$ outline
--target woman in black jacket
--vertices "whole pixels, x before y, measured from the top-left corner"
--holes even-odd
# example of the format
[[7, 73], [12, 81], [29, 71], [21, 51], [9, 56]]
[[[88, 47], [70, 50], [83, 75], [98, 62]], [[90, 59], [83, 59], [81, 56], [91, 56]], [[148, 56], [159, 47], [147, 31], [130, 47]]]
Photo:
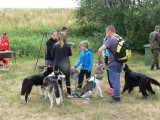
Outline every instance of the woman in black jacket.
[[48, 65], [52, 65], [53, 63], [51, 55], [51, 51], [53, 47], [54, 44], [57, 43], [58, 35], [57, 37], [57, 32], [53, 30], [52, 32], [51, 30], [51, 37], [46, 43], [47, 52], [46, 55], [45, 60], [46, 58], [46, 63], [47, 67]]
[[[66, 81], [65, 81], [66, 83], [68, 96], [66, 97], [70, 98], [74, 96], [71, 95], [70, 82], [70, 61], [69, 56], [73, 55], [72, 54], [70, 45], [66, 43], [67, 39], [66, 41], [66, 35], [65, 35], [61, 32], [58, 36], [58, 41], [53, 47], [51, 52], [53, 61], [53, 65], [59, 68], [61, 72], [63, 72], [64, 75], [66, 75]], [[59, 83], [61, 86], [62, 88], [62, 81], [59, 82]]]

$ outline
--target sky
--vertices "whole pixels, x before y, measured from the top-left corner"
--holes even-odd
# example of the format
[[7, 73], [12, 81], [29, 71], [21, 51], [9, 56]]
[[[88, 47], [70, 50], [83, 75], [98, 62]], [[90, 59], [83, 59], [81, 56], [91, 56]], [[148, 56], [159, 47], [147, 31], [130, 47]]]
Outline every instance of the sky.
[[78, 6], [76, 0], [0, 0], [0, 8], [76, 8]]

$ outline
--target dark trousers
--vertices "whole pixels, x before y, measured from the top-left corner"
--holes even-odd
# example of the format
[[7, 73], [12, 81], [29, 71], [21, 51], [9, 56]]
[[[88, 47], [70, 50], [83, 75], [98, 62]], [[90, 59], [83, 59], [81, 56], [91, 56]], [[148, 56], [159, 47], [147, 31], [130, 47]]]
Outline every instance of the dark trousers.
[[78, 88], [82, 88], [82, 84], [84, 79], [84, 75], [86, 75], [86, 79], [90, 78], [91, 76], [91, 72], [90, 72], [87, 70], [83, 70], [81, 69], [80, 71], [78, 84]]
[[[66, 79], [65, 84], [66, 82], [67, 93], [70, 94], [71, 94], [70, 81], [70, 75], [66, 75]], [[60, 79], [58, 82], [58, 83], [60, 86], [62, 90], [62, 81]]]
[[[107, 68], [107, 74], [108, 82], [111, 88], [113, 88], [109, 77], [109, 70]], [[104, 61], [107, 66], [108, 64], [108, 56], [105, 56]]]

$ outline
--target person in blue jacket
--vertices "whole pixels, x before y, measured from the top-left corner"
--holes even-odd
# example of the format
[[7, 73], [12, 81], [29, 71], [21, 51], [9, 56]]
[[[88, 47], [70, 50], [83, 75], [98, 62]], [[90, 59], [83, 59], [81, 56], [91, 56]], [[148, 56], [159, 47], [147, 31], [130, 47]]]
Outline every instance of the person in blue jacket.
[[79, 76], [78, 84], [78, 88], [81, 89], [82, 87], [83, 82], [84, 78], [84, 74], [86, 76], [86, 80], [87, 79], [91, 77], [91, 73], [93, 65], [93, 53], [91, 49], [89, 49], [89, 45], [88, 41], [83, 41], [80, 43], [80, 47], [82, 51], [80, 55], [80, 57], [77, 63], [75, 64], [74, 69], [78, 68], [81, 64], [81, 68]]

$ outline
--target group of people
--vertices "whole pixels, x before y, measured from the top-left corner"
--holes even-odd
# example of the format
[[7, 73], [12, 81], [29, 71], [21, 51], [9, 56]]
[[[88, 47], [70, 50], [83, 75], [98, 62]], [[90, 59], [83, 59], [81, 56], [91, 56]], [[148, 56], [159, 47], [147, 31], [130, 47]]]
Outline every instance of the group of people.
[[[121, 38], [117, 33], [116, 35], [116, 30], [114, 26], [108, 26], [106, 29], [106, 35], [103, 41], [103, 45], [99, 48], [98, 53], [98, 62], [101, 63], [102, 61], [102, 55], [105, 60], [105, 62], [108, 66], [107, 72], [108, 74], [108, 79], [110, 87], [113, 88], [114, 93], [112, 97], [109, 101], [111, 103], [118, 102], [121, 100], [120, 87], [120, 74], [123, 68], [123, 63], [121, 63], [117, 62], [114, 56], [114, 50], [115, 52], [117, 48], [118, 40], [115, 38]], [[69, 57], [73, 54], [72, 53], [71, 46], [67, 43], [67, 39], [66, 39], [68, 31], [67, 27], [63, 27], [61, 32], [59, 34], [55, 31], [51, 31], [51, 38], [47, 41], [46, 46], [47, 44], [46, 64], [49, 65], [53, 65], [58, 67], [66, 76], [66, 84], [67, 88], [68, 98], [72, 98], [73, 97], [71, 93], [70, 84], [70, 72], [71, 66]], [[87, 41], [83, 41], [80, 43], [80, 47], [82, 51], [80, 54], [79, 60], [77, 62], [74, 66], [73, 69], [77, 69], [81, 64], [81, 69], [80, 71], [78, 85], [78, 89], [82, 89], [83, 82], [84, 78], [85, 75], [87, 80], [89, 77], [90, 79], [92, 70], [94, 58], [93, 57], [93, 53], [89, 46], [89, 42]], [[151, 50], [153, 54], [153, 58], [151, 68], [152, 71], [156, 65], [156, 69], [160, 69], [159, 65], [158, 56], [160, 44], [160, 26], [155, 26], [155, 31], [151, 33], [149, 38]], [[62, 81], [60, 81], [60, 85], [62, 86]]]
[[[46, 61], [46, 65], [53, 65], [58, 67], [66, 76], [66, 82], [68, 96], [66, 97], [71, 98], [74, 96], [71, 94], [70, 83], [70, 72], [71, 66], [69, 57], [73, 54], [72, 53], [71, 47], [67, 42], [67, 38], [66, 40], [68, 29], [65, 27], [63, 27], [61, 32], [59, 34], [55, 31], [51, 31], [51, 37], [47, 42], [46, 44], [47, 48]], [[107, 70], [108, 75], [109, 77], [108, 78], [110, 85], [113, 89], [114, 90], [114, 94], [109, 102], [111, 103], [115, 102], [119, 102], [121, 98], [120, 97], [120, 74], [122, 70], [123, 64], [116, 61], [111, 51], [116, 51], [116, 49], [118, 42], [116, 38], [115, 40], [115, 36], [119, 38], [120, 37], [116, 32], [114, 26], [108, 26], [106, 29], [106, 35], [104, 39], [103, 44], [98, 51], [98, 62], [101, 62], [102, 55], [105, 59], [105, 63], [109, 66], [109, 70]], [[78, 89], [82, 89], [83, 82], [84, 78], [85, 75], [87, 80], [89, 77], [90, 79], [92, 70], [94, 58], [93, 57], [93, 52], [90, 48], [89, 46], [89, 42], [85, 40], [80, 43], [80, 47], [82, 51], [80, 54], [79, 60], [77, 62], [74, 66], [73, 69], [77, 69], [81, 64], [81, 69], [80, 71], [78, 85]], [[62, 81], [59, 81], [60, 86], [62, 86]]]

